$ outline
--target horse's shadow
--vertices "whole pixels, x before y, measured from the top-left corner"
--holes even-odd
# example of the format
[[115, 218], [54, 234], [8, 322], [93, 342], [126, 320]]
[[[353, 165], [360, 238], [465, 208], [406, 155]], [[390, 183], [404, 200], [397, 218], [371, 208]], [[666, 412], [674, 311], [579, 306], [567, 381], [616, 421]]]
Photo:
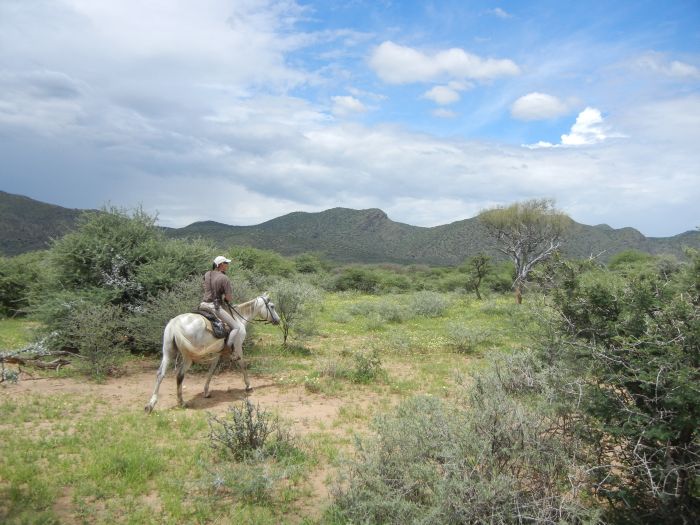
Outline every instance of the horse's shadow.
[[248, 392], [244, 389], [240, 388], [230, 388], [226, 390], [210, 390], [210, 397], [205, 398], [202, 391], [194, 397], [186, 401], [186, 409], [190, 409], [199, 410], [211, 408], [218, 405], [227, 404], [243, 401], [256, 391], [277, 386], [273, 383], [258, 385]]

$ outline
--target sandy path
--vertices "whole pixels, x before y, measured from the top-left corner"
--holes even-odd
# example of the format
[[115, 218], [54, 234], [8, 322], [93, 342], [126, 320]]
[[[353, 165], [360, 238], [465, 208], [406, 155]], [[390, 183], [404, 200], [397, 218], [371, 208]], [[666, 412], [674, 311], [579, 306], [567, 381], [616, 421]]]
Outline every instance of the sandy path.
[[[203, 389], [206, 373], [187, 373], [183, 387], [183, 396], [189, 410], [203, 410], [216, 415], [224, 414], [230, 404], [240, 402], [247, 397], [262, 408], [277, 413], [292, 424], [295, 431], [301, 434], [321, 428], [330, 428], [344, 402], [339, 399], [310, 393], [300, 386], [280, 384], [273, 378], [250, 375], [253, 392], [246, 394], [241, 373], [235, 370], [225, 370], [215, 373], [210, 386], [210, 398], [203, 398]], [[110, 378], [101, 384], [74, 378], [32, 378], [23, 374], [18, 384], [5, 384], [0, 391], [10, 399], [23, 397], [27, 394], [52, 395], [72, 394], [91, 397], [101, 402], [105, 408], [142, 411], [154, 388], [157, 363], [143, 361], [134, 364], [126, 375], [116, 378]], [[166, 411], [177, 409], [175, 376], [172, 369], [161, 384], [158, 402], [154, 411]]]

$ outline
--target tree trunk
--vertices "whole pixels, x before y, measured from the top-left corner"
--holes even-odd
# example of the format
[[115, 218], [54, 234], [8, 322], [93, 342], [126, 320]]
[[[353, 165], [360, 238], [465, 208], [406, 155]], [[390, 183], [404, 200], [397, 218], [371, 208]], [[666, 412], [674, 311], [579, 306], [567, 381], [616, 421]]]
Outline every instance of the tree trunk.
[[522, 304], [522, 296], [521, 287], [518, 283], [515, 288], [515, 299], [517, 304]]

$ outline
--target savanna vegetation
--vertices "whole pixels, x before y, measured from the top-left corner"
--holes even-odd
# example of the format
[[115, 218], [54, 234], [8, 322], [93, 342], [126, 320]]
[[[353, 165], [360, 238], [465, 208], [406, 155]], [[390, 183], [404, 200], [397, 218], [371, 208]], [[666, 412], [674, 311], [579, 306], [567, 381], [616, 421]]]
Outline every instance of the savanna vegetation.
[[[229, 403], [223, 411], [173, 408], [165, 402], [149, 417], [142, 413], [146, 397], [132, 406], [116, 406], [76, 389], [58, 394], [26, 389], [16, 396], [20, 385], [46, 378], [125, 385], [143, 367], [155, 375], [163, 326], [171, 316], [193, 309], [199, 302], [202, 275], [219, 251], [205, 240], [168, 240], [146, 213], [111, 209], [83, 216], [79, 228], [54, 242], [47, 251], [0, 259], [0, 448], [0, 523], [434, 523], [696, 523], [700, 518], [700, 254], [689, 250], [684, 259], [625, 251], [607, 262], [562, 259], [554, 253], [523, 271], [477, 252], [457, 267], [334, 264], [313, 252], [289, 259], [271, 251], [232, 245], [224, 254], [235, 260], [230, 271], [237, 302], [269, 290], [283, 320], [281, 328], [255, 324], [245, 346], [251, 373], [300, 406], [335, 407], [328, 417], [307, 425], [255, 392]], [[527, 291], [520, 305], [512, 300], [513, 284]], [[196, 373], [187, 380], [200, 389]]]

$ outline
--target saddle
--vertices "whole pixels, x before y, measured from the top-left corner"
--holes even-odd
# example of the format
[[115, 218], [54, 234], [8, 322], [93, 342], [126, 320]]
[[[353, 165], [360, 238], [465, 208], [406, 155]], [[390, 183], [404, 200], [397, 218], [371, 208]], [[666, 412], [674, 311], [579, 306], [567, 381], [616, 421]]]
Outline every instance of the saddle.
[[212, 333], [215, 338], [222, 339], [226, 339], [230, 333], [230, 329], [223, 322], [210, 312], [205, 310], [197, 309], [192, 312], [201, 315], [208, 321], [207, 326], [208, 331]]

